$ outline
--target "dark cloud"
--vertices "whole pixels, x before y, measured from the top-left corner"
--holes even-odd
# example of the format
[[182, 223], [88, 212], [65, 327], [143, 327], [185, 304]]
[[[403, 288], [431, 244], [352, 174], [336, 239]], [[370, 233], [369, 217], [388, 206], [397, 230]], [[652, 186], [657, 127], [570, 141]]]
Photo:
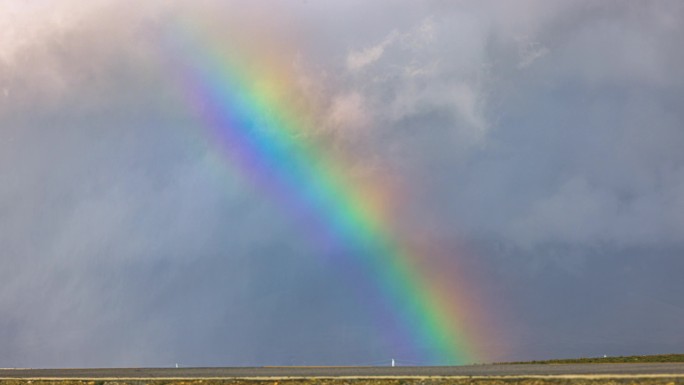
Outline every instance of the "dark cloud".
[[[684, 303], [681, 298], [684, 244], [683, 65], [684, 8], [678, 1], [638, 2], [465, 2], [457, 4], [437, 1], [417, 4], [295, 2], [269, 13], [258, 7], [240, 10], [246, 31], [265, 24], [263, 34], [309, 36], [292, 57], [301, 92], [316, 102], [321, 143], [355, 158], [361, 177], [390, 176], [405, 188], [400, 228], [442, 240], [447, 249], [461, 241], [474, 251], [460, 263], [471, 270], [493, 316], [501, 317], [497, 333], [481, 343], [493, 361], [551, 357], [659, 353], [681, 350]], [[0, 308], [0, 366], [85, 366], [323, 364], [365, 364], [413, 354], [410, 348], [392, 339], [393, 324], [380, 324], [364, 299], [363, 284], [352, 288], [333, 252], [312, 242], [297, 229], [300, 224], [231, 168], [206, 135], [172, 79], [160, 45], [165, 29], [184, 15], [220, 18], [241, 4], [170, 5], [158, 1], [136, 10], [104, 1], [85, 7], [66, 1], [5, 9], [0, 18]]]

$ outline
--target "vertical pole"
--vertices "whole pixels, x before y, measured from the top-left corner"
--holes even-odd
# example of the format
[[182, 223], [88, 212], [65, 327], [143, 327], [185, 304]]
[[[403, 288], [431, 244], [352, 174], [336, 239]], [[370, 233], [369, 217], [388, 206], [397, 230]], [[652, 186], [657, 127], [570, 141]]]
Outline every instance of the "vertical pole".
[[390, 366], [395, 367], [395, 361], [392, 357], [391, 364], [392, 365]]

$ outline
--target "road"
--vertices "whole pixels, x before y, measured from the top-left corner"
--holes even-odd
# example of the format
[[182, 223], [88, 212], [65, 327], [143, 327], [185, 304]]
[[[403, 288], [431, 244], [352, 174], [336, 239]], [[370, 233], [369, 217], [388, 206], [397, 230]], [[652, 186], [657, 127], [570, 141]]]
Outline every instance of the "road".
[[578, 376], [605, 375], [671, 375], [684, 378], [684, 363], [658, 363], [628, 364], [550, 364], [538, 365], [534, 364], [516, 365], [483, 365], [440, 367], [266, 367], [244, 368], [238, 367], [218, 368], [123, 368], [93, 369], [0, 369], [0, 378], [85, 378], [89, 379], [108, 378], [146, 379], [161, 378], [247, 378], [266, 377], [271, 378], [294, 377], [355, 377], [454, 376]]

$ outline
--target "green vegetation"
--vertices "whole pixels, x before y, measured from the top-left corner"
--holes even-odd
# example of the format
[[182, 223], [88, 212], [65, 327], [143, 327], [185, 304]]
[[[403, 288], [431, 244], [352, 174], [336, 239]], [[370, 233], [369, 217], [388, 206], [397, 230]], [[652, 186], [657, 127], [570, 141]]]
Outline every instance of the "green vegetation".
[[601, 357], [587, 358], [561, 359], [520, 362], [507, 362], [501, 364], [570, 364], [593, 363], [656, 363], [679, 362], [684, 362], [684, 354], [666, 354], [662, 355], [636, 356]]

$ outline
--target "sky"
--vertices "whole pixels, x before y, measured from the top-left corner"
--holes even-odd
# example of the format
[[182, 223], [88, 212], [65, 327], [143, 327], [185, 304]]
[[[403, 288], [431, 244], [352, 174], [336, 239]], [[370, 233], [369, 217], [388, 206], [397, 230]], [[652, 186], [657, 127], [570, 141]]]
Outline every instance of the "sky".
[[[475, 351], [471, 363], [590, 356], [684, 352], [684, 83], [684, 4], [680, 1], [372, 1], [145, 1], [0, 1], [0, 367], [227, 366], [388, 364], [392, 358], [408, 364], [428, 364], [430, 346], [395, 335], [398, 327], [392, 307], [379, 319], [373, 308], [384, 302], [375, 282], [339, 246], [318, 244], [299, 215], [245, 171], [207, 130], [200, 106], [189, 97], [178, 72], [184, 63], [202, 62], [203, 49], [232, 53], [256, 68], [244, 82], [259, 85], [261, 68], [285, 74], [283, 98], [307, 123], [294, 132], [315, 145], [320, 158], [339, 161], [351, 186], [379, 186], [393, 216], [385, 227], [398, 244], [428, 243], [438, 256], [420, 254], [415, 266], [440, 267], [423, 273], [423, 283], [442, 278], [459, 288], [445, 293], [459, 303], [463, 332], [479, 329], [462, 349]], [[207, 45], [183, 51], [177, 48], [188, 30]]]

